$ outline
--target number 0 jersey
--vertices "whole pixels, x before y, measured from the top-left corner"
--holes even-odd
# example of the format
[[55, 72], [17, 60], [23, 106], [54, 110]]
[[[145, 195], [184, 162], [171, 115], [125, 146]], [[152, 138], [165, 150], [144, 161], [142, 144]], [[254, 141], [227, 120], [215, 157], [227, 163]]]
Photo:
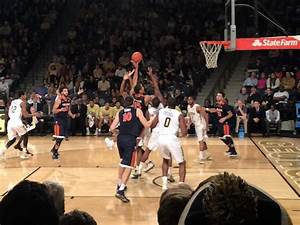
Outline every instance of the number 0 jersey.
[[137, 137], [140, 135], [142, 128], [143, 127], [139, 119], [136, 114], [137, 112], [136, 113], [137, 110], [132, 107], [129, 107], [124, 109], [119, 112], [120, 133], [120, 135], [131, 135]]
[[159, 124], [158, 122], [159, 134], [162, 135], [176, 135], [179, 128], [179, 117], [181, 114], [180, 112], [174, 109], [166, 108], [159, 110]]

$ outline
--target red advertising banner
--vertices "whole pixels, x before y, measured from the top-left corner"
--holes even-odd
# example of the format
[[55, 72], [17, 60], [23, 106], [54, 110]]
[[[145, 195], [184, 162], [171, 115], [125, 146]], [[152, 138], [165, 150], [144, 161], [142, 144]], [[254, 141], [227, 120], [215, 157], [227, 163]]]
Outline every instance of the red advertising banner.
[[300, 35], [295, 35], [297, 36], [284, 36], [270, 37], [250, 38], [237, 38], [236, 41], [236, 50], [266, 50], [287, 49], [300, 49]]

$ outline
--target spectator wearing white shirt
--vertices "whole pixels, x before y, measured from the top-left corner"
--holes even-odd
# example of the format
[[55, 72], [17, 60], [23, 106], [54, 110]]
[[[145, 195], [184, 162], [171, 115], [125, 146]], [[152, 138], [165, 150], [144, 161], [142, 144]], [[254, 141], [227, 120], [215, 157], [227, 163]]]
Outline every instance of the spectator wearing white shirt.
[[279, 110], [276, 109], [274, 104], [272, 104], [270, 109], [266, 111], [266, 117], [267, 133], [269, 136], [270, 128], [271, 127], [277, 128], [276, 129], [277, 134], [281, 133], [280, 132], [281, 127], [280, 114]]
[[273, 99], [276, 103], [277, 104], [286, 104], [289, 98], [289, 93], [285, 90], [283, 86], [280, 86], [280, 87], [278, 91], [274, 93], [273, 98]]
[[250, 76], [245, 80], [243, 86], [249, 89], [252, 87], [258, 86], [257, 85], [258, 82], [257, 77], [255, 72], [252, 72]]
[[4, 93], [6, 98], [8, 98], [9, 94], [9, 87], [5, 80], [5, 77], [0, 77], [0, 90], [1, 94]]
[[269, 88], [273, 91], [278, 89], [280, 85], [280, 81], [277, 77], [276, 79], [276, 76], [273, 72], [267, 80], [267, 88]]

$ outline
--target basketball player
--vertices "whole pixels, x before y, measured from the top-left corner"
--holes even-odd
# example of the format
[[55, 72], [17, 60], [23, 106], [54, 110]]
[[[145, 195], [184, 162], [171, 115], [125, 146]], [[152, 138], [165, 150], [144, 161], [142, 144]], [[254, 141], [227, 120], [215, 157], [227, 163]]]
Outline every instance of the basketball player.
[[131, 96], [127, 96], [124, 101], [124, 109], [120, 111], [114, 120], [109, 130], [114, 133], [119, 123], [119, 134], [117, 137], [117, 144], [119, 151], [120, 159], [119, 170], [118, 178], [117, 191], [115, 196], [123, 202], [127, 204], [130, 200], [125, 196], [125, 188], [130, 175], [135, 163], [136, 152], [135, 150], [136, 146], [137, 138], [140, 134], [143, 127], [148, 128], [151, 126], [152, 122], [155, 117], [152, 117], [148, 122], [143, 114], [141, 110], [133, 107], [133, 99]]
[[188, 108], [187, 106], [189, 120], [189, 124], [192, 122], [194, 125], [199, 144], [199, 161], [200, 163], [204, 163], [205, 161], [210, 159], [210, 155], [206, 153], [208, 148], [207, 149], [206, 139], [208, 138], [207, 134], [208, 120], [208, 116], [206, 112], [205, 113], [205, 108], [195, 103], [194, 97], [190, 96], [188, 98]]
[[176, 102], [174, 98], [169, 98], [167, 101], [167, 108], [162, 109], [159, 111], [158, 122], [158, 130], [159, 128], [158, 135], [159, 133], [158, 142], [158, 146], [160, 150], [162, 157], [163, 157], [162, 172], [163, 177], [162, 189], [165, 190], [167, 189], [168, 177], [169, 161], [172, 157], [179, 165], [179, 183], [183, 183], [185, 181], [186, 169], [186, 164], [184, 158], [183, 151], [180, 143], [176, 135], [179, 129], [181, 130], [181, 134], [183, 137], [187, 135], [187, 129], [184, 117], [181, 113], [175, 109], [176, 105]]
[[58, 151], [61, 144], [64, 138], [65, 138], [67, 126], [67, 122], [68, 115], [74, 119], [76, 115], [71, 113], [70, 108], [71, 100], [68, 95], [68, 88], [66, 87], [60, 87], [59, 90], [59, 94], [57, 97], [53, 106], [53, 110], [55, 121], [54, 129], [54, 133], [53, 137], [55, 138], [55, 143], [52, 149], [51, 150], [52, 155], [52, 159], [56, 160], [59, 159], [59, 155]]
[[[7, 127], [7, 131], [8, 141], [5, 146], [4, 150], [0, 150], [0, 157], [3, 158], [4, 156], [4, 152], [12, 145], [13, 145], [16, 140], [17, 135], [21, 138], [20, 139], [19, 143], [15, 146], [15, 148], [20, 150], [21, 152], [20, 158], [25, 159], [29, 158], [32, 154], [28, 151], [27, 147], [28, 141], [28, 135], [27, 130], [24, 124], [23, 125], [22, 116], [23, 118], [27, 118], [34, 117], [33, 121], [36, 121], [36, 113], [34, 112], [33, 114], [29, 114], [26, 109], [26, 96], [24, 92], [20, 91], [18, 95], [19, 98], [12, 101], [10, 106], [9, 108], [9, 112], [8, 114], [10, 119], [9, 119]], [[23, 142], [23, 148], [21, 148], [21, 142]]]
[[214, 108], [206, 108], [206, 112], [216, 113], [218, 120], [217, 129], [218, 137], [219, 135], [221, 141], [225, 143], [228, 147], [229, 148], [226, 152], [226, 154], [230, 157], [235, 157], [238, 155], [235, 148], [233, 140], [230, 134], [230, 125], [228, 122], [233, 115], [233, 114], [230, 108], [224, 98], [225, 98], [225, 94], [222, 92], [218, 92], [216, 96], [216, 107]]

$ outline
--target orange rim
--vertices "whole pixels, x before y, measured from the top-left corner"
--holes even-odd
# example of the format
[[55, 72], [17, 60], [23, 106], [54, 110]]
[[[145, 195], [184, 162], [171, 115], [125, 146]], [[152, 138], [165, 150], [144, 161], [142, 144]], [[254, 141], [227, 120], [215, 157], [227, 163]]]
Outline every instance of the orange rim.
[[228, 48], [230, 43], [228, 42], [230, 41], [200, 41], [200, 43], [208, 44], [212, 45], [213, 44], [220, 44], [224, 46], [224, 48]]

